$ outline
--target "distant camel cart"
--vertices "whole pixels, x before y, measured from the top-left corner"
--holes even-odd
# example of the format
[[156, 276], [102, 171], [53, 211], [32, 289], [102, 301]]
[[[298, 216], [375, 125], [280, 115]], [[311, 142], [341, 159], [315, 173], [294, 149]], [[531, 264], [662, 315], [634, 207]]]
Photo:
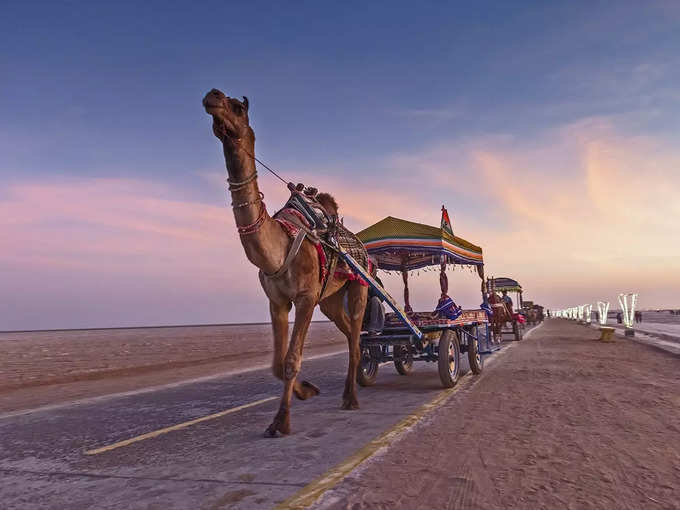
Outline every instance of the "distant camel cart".
[[[511, 319], [503, 324], [500, 332], [501, 336], [511, 334], [517, 342], [522, 340], [525, 328], [526, 318], [523, 312], [523, 301], [522, 297], [523, 291], [522, 287], [517, 280], [507, 277], [496, 277], [487, 279], [487, 287], [492, 293], [503, 292], [514, 294], [513, 305], [511, 312]], [[510, 326], [506, 326], [509, 322]]]
[[524, 300], [522, 302], [522, 312], [526, 319], [528, 325], [534, 325], [538, 324], [544, 320], [544, 307], [533, 302], [534, 301]]

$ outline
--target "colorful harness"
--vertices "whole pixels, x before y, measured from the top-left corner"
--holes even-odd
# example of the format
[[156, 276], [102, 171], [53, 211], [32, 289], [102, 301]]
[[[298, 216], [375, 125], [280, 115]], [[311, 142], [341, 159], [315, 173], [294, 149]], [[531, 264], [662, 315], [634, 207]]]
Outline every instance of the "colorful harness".
[[368, 286], [367, 282], [347, 265], [344, 259], [340, 259], [338, 255], [341, 247], [348, 253], [364, 268], [369, 268], [368, 255], [362, 242], [338, 221], [336, 216], [329, 214], [316, 198], [317, 190], [300, 184], [296, 186], [289, 182], [288, 188], [291, 192], [291, 196], [282, 209], [272, 216], [294, 241], [281, 268], [275, 273], [267, 276], [274, 278], [284, 274], [299, 251], [301, 245], [305, 238], [314, 244], [319, 258], [320, 271], [319, 280], [322, 284], [321, 295], [323, 297], [330, 275], [339, 280], [359, 281], [360, 285]]

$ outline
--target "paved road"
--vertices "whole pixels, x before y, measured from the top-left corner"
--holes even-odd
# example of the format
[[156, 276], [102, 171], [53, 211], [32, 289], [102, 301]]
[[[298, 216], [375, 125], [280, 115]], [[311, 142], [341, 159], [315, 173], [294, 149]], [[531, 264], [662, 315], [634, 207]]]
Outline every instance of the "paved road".
[[309, 361], [303, 365], [303, 376], [321, 386], [322, 395], [310, 401], [294, 402], [292, 412], [293, 435], [270, 440], [262, 436], [279, 403], [275, 399], [210, 420], [95, 455], [86, 456], [85, 452], [177, 424], [279, 395], [280, 386], [267, 369], [161, 390], [0, 419], [0, 499], [3, 508], [125, 508], [164, 509], [207, 508], [269, 508], [288, 497], [442, 392], [435, 364], [420, 364], [411, 377], [398, 376], [391, 365], [382, 365], [376, 386], [359, 390], [361, 409], [353, 412], [339, 410], [346, 366], [346, 354]]
[[653, 509], [680, 510], [680, 358], [620, 337], [609, 343], [598, 342], [599, 331], [560, 319], [546, 321], [535, 333], [509, 350], [466, 390], [457, 392], [383, 454], [374, 457], [322, 496], [313, 509], [322, 510], [415, 508], [420, 509], [501, 510], [566, 509], [592, 510]]

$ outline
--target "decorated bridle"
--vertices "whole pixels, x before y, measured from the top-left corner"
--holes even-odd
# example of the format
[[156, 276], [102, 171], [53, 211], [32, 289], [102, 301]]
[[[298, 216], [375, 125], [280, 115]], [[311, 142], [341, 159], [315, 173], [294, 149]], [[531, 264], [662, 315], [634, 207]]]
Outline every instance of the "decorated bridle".
[[[266, 206], [263, 201], [265, 195], [261, 192], [258, 192], [258, 197], [254, 200], [238, 203], [231, 202], [232, 209], [238, 209], [261, 203], [260, 211], [256, 220], [252, 223], [244, 226], [239, 226], [237, 223], [237, 232], [241, 235], [247, 235], [255, 233], [260, 230], [266, 218]], [[228, 188], [229, 192], [236, 192], [243, 189], [257, 178], [257, 170], [255, 172], [245, 179], [241, 181], [235, 181], [227, 178]]]

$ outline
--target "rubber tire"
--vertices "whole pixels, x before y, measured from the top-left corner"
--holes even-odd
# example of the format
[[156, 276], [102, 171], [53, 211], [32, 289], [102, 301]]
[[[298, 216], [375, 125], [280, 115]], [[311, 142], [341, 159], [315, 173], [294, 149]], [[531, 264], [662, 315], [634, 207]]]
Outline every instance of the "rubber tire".
[[468, 357], [470, 368], [473, 373], [477, 375], [482, 373], [484, 365], [484, 360], [483, 356], [478, 354], [479, 348], [479, 341], [469, 336], [468, 337]]
[[361, 387], [366, 387], [374, 385], [376, 381], [379, 367], [379, 363], [377, 359], [371, 355], [369, 348], [364, 348], [361, 354], [360, 363], [357, 372], [357, 382]]
[[[413, 370], [413, 360], [411, 359], [410, 361], [394, 360], [394, 364], [395, 368], [399, 375], [408, 376], [412, 374]], [[405, 349], [405, 346], [399, 346], [403, 349]]]
[[[460, 346], [456, 335], [450, 330], [445, 330], [442, 335], [439, 341], [438, 367], [440, 379], [444, 388], [451, 388], [457, 383], [460, 376], [461, 367], [460, 352]], [[452, 374], [450, 367], [450, 355], [453, 356], [454, 369]]]

